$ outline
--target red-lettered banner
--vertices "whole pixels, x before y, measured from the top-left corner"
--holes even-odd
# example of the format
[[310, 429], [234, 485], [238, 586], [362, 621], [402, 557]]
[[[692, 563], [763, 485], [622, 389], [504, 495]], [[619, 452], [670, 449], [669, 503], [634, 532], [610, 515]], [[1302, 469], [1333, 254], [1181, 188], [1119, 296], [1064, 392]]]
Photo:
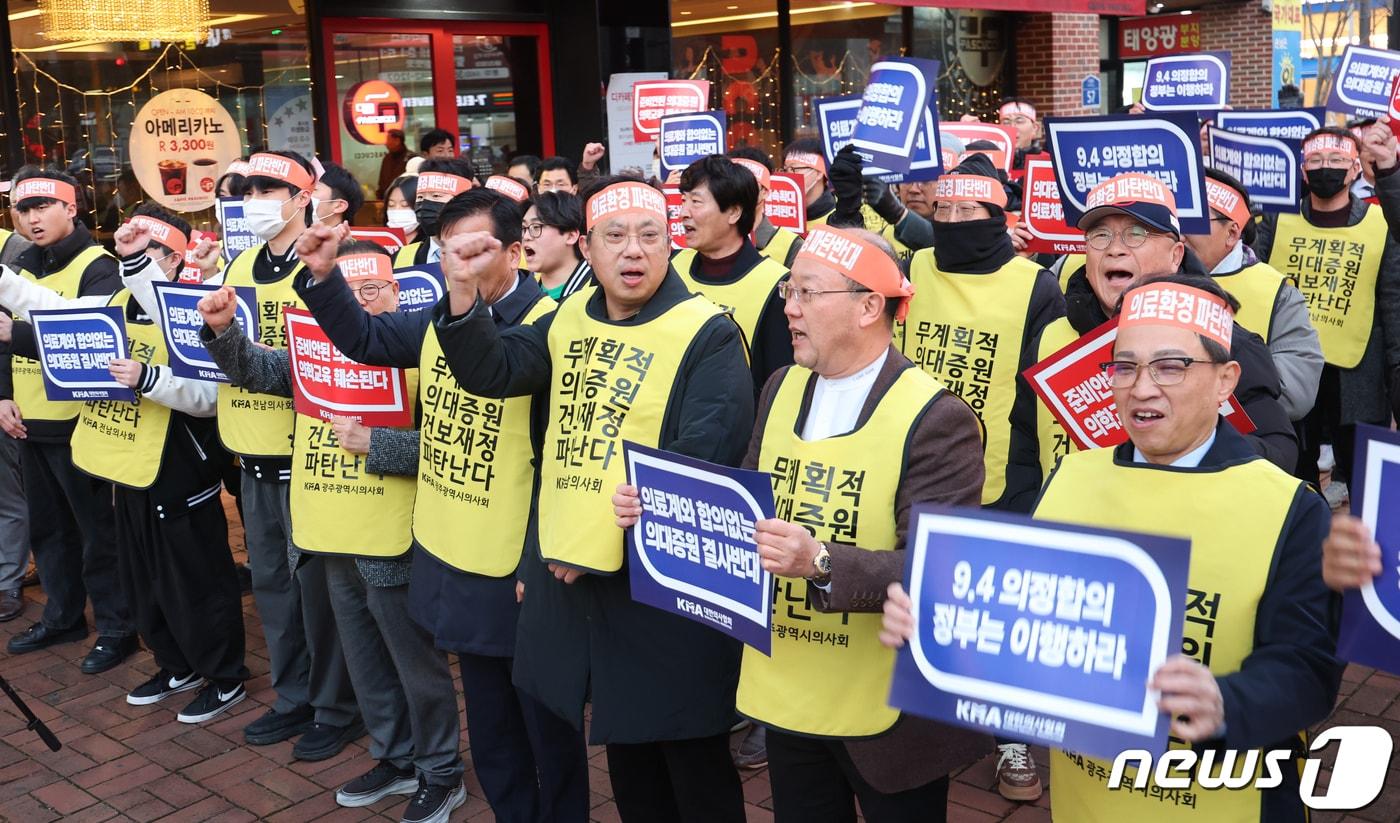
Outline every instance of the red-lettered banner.
[[1121, 59], [1133, 59], [1187, 52], [1199, 51], [1201, 47], [1200, 22], [1195, 16], [1172, 15], [1161, 15], [1119, 21], [1119, 55]]
[[799, 234], [806, 235], [805, 200], [802, 175], [784, 174], [772, 174], [770, 180], [770, 186], [764, 207], [764, 214], [774, 226], [789, 229]]
[[1027, 248], [1034, 253], [1077, 254], [1084, 252], [1084, 235], [1080, 230], [1066, 223], [1055, 174], [1051, 162], [1043, 160], [1027, 161], [1021, 221], [1032, 236]]
[[405, 245], [405, 231], [400, 228], [376, 227], [350, 227], [350, 234], [353, 239], [373, 242], [383, 247], [391, 253], [395, 252]]
[[662, 116], [703, 111], [709, 109], [709, 81], [679, 80], [646, 80], [634, 82], [632, 96], [634, 141], [642, 143], [650, 142], [658, 138]]
[[183, 260], [183, 265], [178, 276], [178, 282], [196, 284], [203, 282], [202, 273], [195, 263], [195, 253], [200, 240], [207, 239], [213, 242], [218, 242], [219, 236], [215, 233], [192, 229]]
[[[959, 4], [958, 8], [973, 8], [990, 11], [1083, 13], [1110, 16], [1134, 16], [1146, 14], [1146, 0], [977, 0], [966, 6]], [[946, 0], [886, 0], [889, 4], [901, 6], [952, 7]]]
[[662, 191], [665, 197], [669, 233], [671, 242], [671, 248], [676, 250], [687, 248], [683, 224], [680, 217], [683, 196], [678, 187], [670, 186], [664, 186]]
[[329, 340], [312, 315], [307, 311], [289, 307], [284, 310], [293, 387], [295, 411], [314, 419], [327, 420], [339, 416], [354, 418], [366, 426], [406, 427], [412, 424], [412, 411], [409, 403], [406, 377], [402, 369], [364, 365], [346, 358]]
[[998, 169], [1009, 173], [1014, 159], [1015, 149], [1015, 133], [1011, 127], [988, 123], [974, 122], [949, 122], [940, 122], [939, 127], [940, 134], [950, 134], [962, 140], [965, 144], [980, 140], [990, 141], [997, 146], [996, 150], [983, 149], [965, 150], [961, 156], [965, 157], [969, 153], [981, 153], [987, 155]]
[[[1110, 383], [1099, 364], [1112, 359], [1118, 321], [1114, 318], [1026, 370], [1024, 377], [1079, 450], [1115, 446], [1129, 439], [1117, 412]], [[1220, 411], [1242, 435], [1256, 430], [1253, 423], [1233, 395], [1221, 407]]]

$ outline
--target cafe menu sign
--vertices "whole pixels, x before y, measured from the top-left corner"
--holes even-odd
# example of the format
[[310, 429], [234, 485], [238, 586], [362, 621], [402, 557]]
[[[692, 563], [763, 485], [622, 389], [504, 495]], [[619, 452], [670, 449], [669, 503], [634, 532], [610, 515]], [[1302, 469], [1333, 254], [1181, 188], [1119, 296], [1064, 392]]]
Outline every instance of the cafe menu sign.
[[162, 206], [175, 212], [194, 212], [212, 207], [216, 198], [215, 185], [222, 170], [244, 153], [241, 138], [233, 118], [218, 100], [195, 89], [172, 89], [155, 95], [140, 108], [131, 127], [128, 149], [132, 167], [142, 190]]

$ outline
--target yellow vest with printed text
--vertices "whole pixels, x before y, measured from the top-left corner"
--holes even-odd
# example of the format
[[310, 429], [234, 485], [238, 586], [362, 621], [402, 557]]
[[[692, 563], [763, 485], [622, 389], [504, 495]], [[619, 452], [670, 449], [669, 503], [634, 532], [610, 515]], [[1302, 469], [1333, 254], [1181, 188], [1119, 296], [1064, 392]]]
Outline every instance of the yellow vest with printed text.
[[731, 314], [740, 328], [751, 351], [755, 344], [757, 327], [779, 281], [788, 276], [788, 269], [775, 260], [765, 259], [732, 283], [718, 284], [700, 282], [692, 276], [691, 269], [698, 257], [694, 249], [682, 249], [672, 260], [672, 265], [690, 291], [700, 294]]
[[1258, 335], [1267, 343], [1270, 338], [1275, 301], [1285, 282], [1285, 277], [1268, 263], [1258, 262], [1235, 273], [1226, 275], [1212, 275], [1213, 279], [1240, 303], [1240, 308], [1234, 318], [1241, 326]]

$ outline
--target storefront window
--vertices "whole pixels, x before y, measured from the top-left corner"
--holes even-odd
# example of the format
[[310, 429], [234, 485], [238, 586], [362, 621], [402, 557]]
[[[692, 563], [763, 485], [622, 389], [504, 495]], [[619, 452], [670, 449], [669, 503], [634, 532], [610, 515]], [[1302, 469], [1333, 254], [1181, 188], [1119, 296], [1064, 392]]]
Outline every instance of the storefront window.
[[510, 157], [521, 151], [540, 154], [541, 112], [538, 39], [529, 36], [453, 35], [453, 59], [456, 75], [457, 130], [461, 155], [470, 161], [479, 176], [505, 172]]
[[964, 114], [972, 114], [984, 120], [995, 120], [997, 106], [1006, 95], [1007, 53], [1011, 35], [1012, 18], [1004, 13], [974, 10], [918, 7], [914, 9], [914, 55], [939, 60], [941, 70], [938, 94], [941, 118], [952, 121]]
[[367, 199], [378, 199], [376, 188], [389, 130], [403, 130], [409, 150], [416, 152], [418, 136], [435, 127], [431, 38], [426, 34], [387, 33], [336, 33], [333, 38], [335, 101], [345, 101], [340, 110], [338, 135], [341, 163], [361, 184]]
[[872, 64], [881, 57], [902, 55], [902, 12], [899, 8], [875, 3], [831, 3], [826, 0], [793, 0], [791, 21], [793, 46], [794, 81], [792, 101], [794, 116], [794, 138], [819, 137], [811, 103], [818, 97], [860, 94], [863, 90]]
[[717, 3], [702, 0], [673, 0], [672, 5], [672, 73], [673, 77], [711, 81], [711, 106], [725, 109], [731, 146], [756, 145], [775, 155], [781, 143], [779, 106], [781, 99], [778, 77], [777, 11], [773, 2]]

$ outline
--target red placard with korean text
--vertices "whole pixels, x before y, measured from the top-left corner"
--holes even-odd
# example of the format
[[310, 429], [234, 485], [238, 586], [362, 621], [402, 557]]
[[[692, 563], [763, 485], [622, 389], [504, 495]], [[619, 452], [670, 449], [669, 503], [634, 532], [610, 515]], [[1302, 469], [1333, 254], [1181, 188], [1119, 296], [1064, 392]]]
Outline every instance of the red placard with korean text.
[[383, 247], [391, 253], [395, 252], [405, 245], [405, 234], [403, 229], [399, 228], [377, 227], [350, 227], [350, 236], [357, 240], [363, 240], [375, 243]]
[[217, 234], [196, 229], [191, 229], [189, 240], [183, 259], [183, 265], [178, 276], [178, 282], [196, 284], [204, 282], [201, 271], [195, 264], [195, 251], [200, 241], [204, 239], [217, 243], [220, 238]]
[[1190, 15], [1160, 15], [1133, 19], [1124, 19], [1119, 22], [1119, 57], [1126, 60], [1201, 50], [1201, 36], [1199, 19]]
[[[1014, 160], [1016, 140], [1014, 130], [1010, 127], [997, 124], [977, 122], [947, 122], [939, 123], [939, 134], [952, 134], [966, 143], [984, 139], [997, 145], [997, 150], [979, 149], [973, 151], [987, 155], [996, 167], [1005, 172], [1010, 172]], [[970, 152], [965, 149], [961, 156], [965, 156]]]
[[[1065, 430], [1071, 441], [1080, 450], [1115, 446], [1129, 439], [1119, 417], [1107, 375], [1103, 373], [1100, 364], [1111, 359], [1118, 323], [1115, 317], [1026, 370], [1023, 375], [1042, 402]], [[1221, 407], [1221, 412], [1242, 435], [1256, 430], [1253, 423], [1233, 395]]]
[[634, 141], [642, 143], [650, 142], [658, 138], [662, 116], [703, 111], [709, 109], [709, 81], [699, 80], [644, 80], [633, 83], [632, 104]]
[[1027, 161], [1021, 222], [1033, 237], [1026, 248], [1035, 253], [1070, 254], [1081, 254], [1084, 250], [1084, 235], [1079, 229], [1066, 223], [1059, 193], [1057, 180], [1051, 162], [1043, 160]]
[[774, 226], [789, 229], [804, 236], [806, 231], [805, 196], [802, 175], [776, 173], [771, 175], [769, 191], [764, 206], [764, 214]]
[[677, 186], [664, 186], [662, 190], [665, 197], [668, 222], [668, 229], [672, 249], [677, 250], [687, 248], [683, 225], [680, 216], [683, 196]]
[[289, 307], [284, 312], [296, 413], [327, 421], [336, 416], [351, 417], [370, 427], [406, 427], [412, 424], [412, 411], [409, 400], [406, 376], [402, 369], [364, 365], [345, 357], [330, 341], [310, 312]]

